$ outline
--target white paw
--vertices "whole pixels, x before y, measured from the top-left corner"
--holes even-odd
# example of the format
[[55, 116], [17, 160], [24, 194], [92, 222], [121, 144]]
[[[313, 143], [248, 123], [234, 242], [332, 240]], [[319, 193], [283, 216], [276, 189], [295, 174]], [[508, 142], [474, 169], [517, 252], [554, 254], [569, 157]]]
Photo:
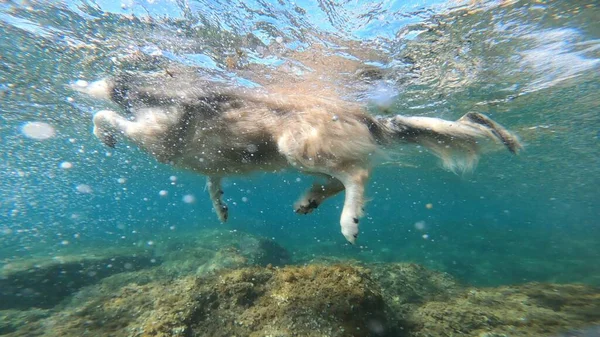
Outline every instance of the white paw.
[[342, 217], [341, 224], [341, 231], [344, 236], [348, 242], [354, 245], [359, 233], [358, 227], [359, 221], [358, 217]]
[[228, 207], [226, 204], [222, 203], [219, 204], [221, 205], [216, 206], [215, 209], [217, 216], [222, 223], [224, 223], [227, 221], [228, 217]]
[[117, 142], [115, 134], [110, 130], [110, 120], [113, 119], [116, 114], [115, 112], [108, 110], [102, 110], [94, 114], [93, 121], [94, 126], [93, 130], [93, 134], [106, 145], [112, 148], [114, 148]]

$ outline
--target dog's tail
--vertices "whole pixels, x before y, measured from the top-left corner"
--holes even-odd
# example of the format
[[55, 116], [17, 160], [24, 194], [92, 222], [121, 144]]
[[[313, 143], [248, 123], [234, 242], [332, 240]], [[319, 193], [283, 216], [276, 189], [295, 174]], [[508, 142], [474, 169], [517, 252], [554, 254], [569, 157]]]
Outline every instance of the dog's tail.
[[447, 169], [456, 173], [461, 173], [473, 170], [479, 159], [480, 154], [486, 150], [489, 143], [503, 144], [511, 153], [518, 153], [522, 146], [516, 135], [512, 133], [488, 117], [482, 114], [469, 112], [456, 121], [449, 121], [436, 118], [396, 116], [390, 117], [379, 117], [379, 122], [385, 126], [386, 134], [395, 141], [414, 143], [425, 146], [442, 160], [443, 166]]

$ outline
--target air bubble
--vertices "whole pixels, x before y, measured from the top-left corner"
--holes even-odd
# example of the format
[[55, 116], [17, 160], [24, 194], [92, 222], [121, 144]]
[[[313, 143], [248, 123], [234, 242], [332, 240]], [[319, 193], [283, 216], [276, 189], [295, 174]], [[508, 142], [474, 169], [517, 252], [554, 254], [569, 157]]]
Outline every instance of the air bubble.
[[191, 203], [195, 202], [195, 197], [193, 195], [189, 194], [184, 196], [183, 196], [182, 200], [184, 203], [191, 204]]
[[62, 169], [71, 169], [73, 166], [73, 164], [69, 162], [64, 162], [60, 163], [59, 167]]
[[43, 122], [28, 122], [23, 125], [21, 130], [24, 135], [29, 138], [37, 140], [46, 140], [55, 137], [55, 131], [54, 127], [47, 123]]
[[77, 185], [76, 188], [77, 192], [81, 193], [86, 194], [92, 193], [93, 190], [92, 189], [89, 185], [83, 184], [79, 184], [81, 185]]
[[78, 87], [83, 88], [87, 87], [89, 84], [89, 82], [85, 80], [78, 80], [73, 84]]
[[247, 151], [251, 153], [254, 153], [258, 151], [258, 149], [257, 145], [253, 144], [249, 144], [247, 147]]
[[419, 230], [420, 231], [424, 230], [426, 226], [426, 225], [425, 221], [419, 221], [414, 224], [415, 229]]

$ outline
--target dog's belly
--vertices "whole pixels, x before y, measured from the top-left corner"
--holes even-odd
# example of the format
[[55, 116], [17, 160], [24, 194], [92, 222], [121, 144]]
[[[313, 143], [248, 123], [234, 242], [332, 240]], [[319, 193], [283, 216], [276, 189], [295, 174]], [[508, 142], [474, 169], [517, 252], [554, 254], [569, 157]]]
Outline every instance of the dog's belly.
[[255, 171], [278, 171], [287, 168], [289, 165], [284, 157], [278, 153], [269, 152], [249, 151], [246, 149], [230, 149], [226, 150], [216, 149], [188, 152], [173, 160], [172, 164], [177, 167], [197, 172], [206, 175], [227, 175], [246, 174]]

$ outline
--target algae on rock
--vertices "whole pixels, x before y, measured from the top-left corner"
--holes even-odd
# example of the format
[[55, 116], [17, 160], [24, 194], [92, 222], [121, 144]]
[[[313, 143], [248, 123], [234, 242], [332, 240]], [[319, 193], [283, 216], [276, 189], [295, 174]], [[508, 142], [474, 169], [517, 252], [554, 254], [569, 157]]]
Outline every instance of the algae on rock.
[[133, 284], [124, 287], [115, 293], [111, 291], [87, 300], [45, 319], [39, 330], [33, 332], [29, 329], [8, 334], [8, 336], [112, 336], [116, 337], [147, 336], [165, 337], [170, 336], [285, 336], [379, 336], [385, 332], [386, 322], [383, 298], [366, 271], [360, 268], [345, 266], [309, 266], [305, 267], [261, 268], [256, 267], [222, 272], [218, 275], [199, 278], [190, 276], [170, 282], [152, 282], [141, 286]]
[[[112, 281], [128, 278], [135, 282], [135, 277], [141, 277], [145, 280], [171, 279], [188, 275], [203, 275], [227, 268], [239, 268], [250, 266], [282, 265], [289, 262], [289, 253], [274, 241], [240, 232], [211, 230], [205, 230], [192, 233], [186, 233], [156, 242], [151, 246], [137, 247], [118, 247], [90, 250], [83, 252], [74, 251], [58, 256], [47, 256], [23, 258], [5, 262], [0, 271], [0, 309], [51, 308], [70, 296], [81, 288], [95, 283], [102, 279], [115, 275], [120, 275]], [[131, 272], [143, 270], [145, 272], [135, 273]]]
[[[301, 266], [272, 267], [289, 261], [288, 253], [274, 242], [241, 233], [218, 231], [206, 231], [196, 236], [175, 237], [155, 245], [151, 255], [162, 263], [151, 268], [106, 275], [76, 292], [51, 309], [0, 310], [0, 334], [8, 337], [93, 336], [132, 337], [277, 336], [384, 337], [500, 337], [541, 337], [556, 336], [570, 329], [579, 329], [600, 324], [600, 289], [587, 286], [534, 283], [493, 288], [478, 288], [462, 285], [449, 275], [409, 263], [389, 263], [364, 264], [354, 261], [340, 263], [331, 259], [319, 259], [329, 264], [309, 264]], [[32, 270], [33, 280], [40, 281], [38, 270], [13, 264], [6, 275]]]
[[568, 329], [577, 328], [600, 324], [600, 290], [582, 285], [566, 285], [532, 283], [524, 285], [477, 289], [470, 288], [446, 301], [431, 301], [418, 308], [410, 317], [415, 328], [410, 336], [424, 337], [433, 335], [443, 337], [493, 335], [505, 335], [513, 337], [527, 337], [550, 336], [563, 332]]

